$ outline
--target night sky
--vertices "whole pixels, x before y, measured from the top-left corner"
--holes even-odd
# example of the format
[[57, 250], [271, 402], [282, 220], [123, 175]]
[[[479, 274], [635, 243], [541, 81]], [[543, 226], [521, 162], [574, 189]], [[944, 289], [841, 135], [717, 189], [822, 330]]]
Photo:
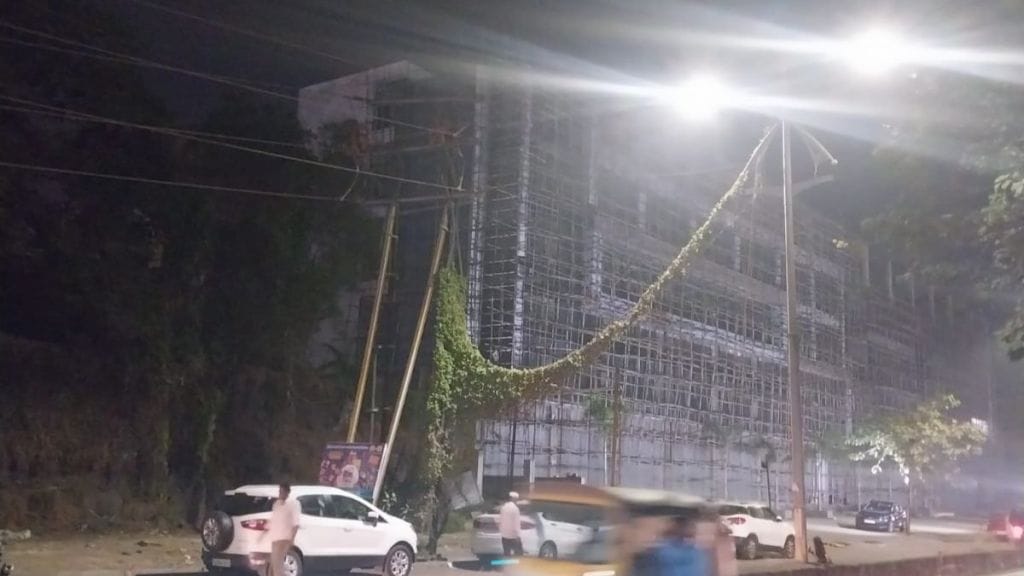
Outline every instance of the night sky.
[[[838, 183], [821, 193], [849, 223], [857, 220], [856, 208], [888, 195], [864, 168], [876, 143], [884, 138], [885, 114], [897, 108], [890, 103], [905, 101], [912, 84], [902, 77], [881, 87], [860, 85], [813, 62], [746, 50], [723, 50], [714, 39], [731, 37], [796, 38], [846, 35], [864, 23], [893, 22], [916, 37], [961, 43], [996, 42], [1015, 36], [997, 8], [1013, 3], [994, 0], [979, 4], [944, 0], [888, 2], [813, 0], [722, 0], [711, 2], [648, 0], [513, 1], [435, 0], [412, 2], [359, 2], [332, 0], [205, 0], [108, 0], [100, 5], [113, 9], [141, 41], [141, 57], [233, 78], [289, 94], [303, 86], [328, 80], [371, 66], [409, 57], [443, 67], [481, 61], [522, 66], [585, 79], [614, 82], [668, 82], [699, 66], [723, 70], [752, 90], [827, 98], [851, 96], [864, 99], [880, 110], [879, 118], [804, 113], [793, 119], [812, 126], [841, 162]], [[146, 77], [182, 124], [200, 123], [223, 89], [210, 82], [163, 72], [152, 72]], [[746, 127], [737, 131], [717, 126], [713, 132], [695, 136], [707, 140], [726, 140], [739, 159], [747, 153], [749, 128], [766, 120], [733, 115], [729, 125]], [[269, 36], [302, 48], [287, 47], [269, 40]], [[237, 32], [242, 29], [260, 34], [262, 38]], [[191, 18], [173, 14], [166, 9], [191, 14]]]

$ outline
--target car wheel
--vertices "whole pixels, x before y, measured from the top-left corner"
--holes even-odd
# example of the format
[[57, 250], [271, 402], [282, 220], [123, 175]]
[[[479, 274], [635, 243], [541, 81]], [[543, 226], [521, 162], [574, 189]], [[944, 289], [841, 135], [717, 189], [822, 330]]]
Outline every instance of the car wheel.
[[783, 554], [785, 558], [790, 559], [795, 558], [795, 540], [794, 536], [789, 536], [786, 540], [783, 549]]
[[393, 547], [387, 555], [384, 564], [384, 576], [408, 576], [411, 572], [414, 560], [412, 550], [404, 544], [400, 544]]
[[303, 563], [302, 558], [296, 550], [292, 549], [286, 554], [284, 562], [284, 576], [302, 576], [303, 572]]
[[549, 541], [544, 543], [541, 547], [539, 551], [539, 557], [547, 559], [557, 559], [558, 555], [557, 547], [554, 543]]
[[759, 546], [758, 541], [755, 535], [749, 535], [741, 544], [739, 556], [743, 559], [749, 560], [753, 560], [757, 558]]
[[215, 511], [208, 516], [203, 522], [201, 526], [201, 539], [204, 546], [209, 550], [213, 552], [221, 552], [229, 547], [233, 539], [233, 523], [231, 517], [224, 512], [220, 511]]

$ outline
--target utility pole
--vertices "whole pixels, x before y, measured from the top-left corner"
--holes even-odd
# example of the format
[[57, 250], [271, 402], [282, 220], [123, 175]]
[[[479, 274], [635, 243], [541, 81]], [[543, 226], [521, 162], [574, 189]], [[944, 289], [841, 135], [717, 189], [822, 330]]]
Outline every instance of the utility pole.
[[509, 491], [514, 490], [515, 467], [515, 460], [517, 437], [519, 414], [519, 406], [517, 404], [514, 410], [511, 426], [511, 430], [509, 448], [508, 475], [508, 485]]
[[611, 486], [617, 486], [621, 484], [621, 413], [622, 409], [621, 394], [621, 370], [617, 367], [614, 372], [613, 393], [613, 411], [612, 434], [612, 461], [613, 465], [611, 477]]
[[794, 216], [794, 198], [791, 147], [791, 133], [789, 125], [784, 119], [781, 123], [782, 143], [783, 191], [785, 248], [784, 257], [785, 263], [787, 303], [786, 307], [788, 338], [787, 352], [788, 382], [788, 396], [790, 412], [791, 440], [791, 480], [795, 549], [795, 558], [801, 562], [807, 562], [807, 540], [806, 536], [804, 458], [802, 404], [802, 397], [800, 377], [800, 344], [798, 302], [798, 291], [796, 275], [796, 254]]

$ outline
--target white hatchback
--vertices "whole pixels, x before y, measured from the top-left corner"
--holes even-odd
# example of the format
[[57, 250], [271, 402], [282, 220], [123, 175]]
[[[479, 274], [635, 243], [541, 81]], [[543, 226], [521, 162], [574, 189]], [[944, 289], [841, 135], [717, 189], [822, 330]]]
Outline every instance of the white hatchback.
[[[336, 488], [320, 486], [292, 486], [291, 497], [297, 499], [301, 508], [300, 526], [292, 549], [288, 553], [285, 564], [287, 576], [300, 576], [305, 572], [342, 572], [355, 568], [371, 568], [383, 566], [384, 576], [409, 576], [417, 549], [417, 537], [412, 525], [403, 520], [385, 513], [361, 498]], [[271, 508], [278, 492], [277, 485], [252, 485], [225, 492], [224, 497], [217, 510], [208, 516], [202, 524], [203, 562], [211, 573], [243, 572], [264, 573], [271, 545], [267, 537]]]
[[779, 551], [787, 558], [793, 558], [795, 554], [795, 531], [792, 523], [784, 520], [769, 507], [756, 503], [720, 503], [717, 508], [722, 521], [731, 531], [736, 544], [737, 556], [744, 559], [755, 559], [761, 550], [767, 549]]
[[[546, 558], [558, 558], [574, 554], [581, 544], [590, 540], [598, 530], [599, 518], [588, 518], [586, 507], [556, 502], [540, 502], [532, 504], [524, 501], [518, 503], [521, 515], [521, 538], [524, 555]], [[471, 546], [472, 553], [485, 563], [503, 556], [503, 548], [498, 523], [498, 514], [482, 514], [474, 519]]]

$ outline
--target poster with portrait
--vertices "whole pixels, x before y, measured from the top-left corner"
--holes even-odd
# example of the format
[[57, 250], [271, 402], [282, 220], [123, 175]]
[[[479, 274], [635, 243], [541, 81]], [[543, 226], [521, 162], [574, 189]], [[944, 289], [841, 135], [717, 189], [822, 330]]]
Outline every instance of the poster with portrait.
[[319, 481], [321, 485], [336, 487], [356, 494], [368, 500], [372, 499], [373, 491], [378, 474], [384, 446], [379, 444], [355, 443], [330, 443], [324, 449], [320, 468]]

